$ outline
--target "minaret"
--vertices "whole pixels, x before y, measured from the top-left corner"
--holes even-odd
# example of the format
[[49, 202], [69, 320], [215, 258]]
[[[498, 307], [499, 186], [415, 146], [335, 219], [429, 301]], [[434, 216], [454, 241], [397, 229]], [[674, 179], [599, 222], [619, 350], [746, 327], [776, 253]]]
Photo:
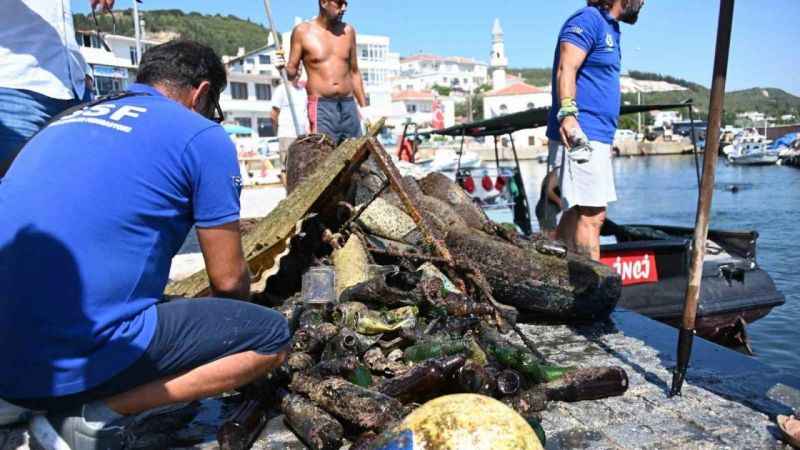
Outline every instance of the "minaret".
[[495, 90], [504, 88], [506, 85], [506, 69], [508, 65], [508, 60], [505, 53], [504, 44], [503, 31], [498, 18], [496, 18], [493, 25], [492, 34], [493, 38], [492, 43], [492, 53], [490, 66], [492, 71], [492, 85]]

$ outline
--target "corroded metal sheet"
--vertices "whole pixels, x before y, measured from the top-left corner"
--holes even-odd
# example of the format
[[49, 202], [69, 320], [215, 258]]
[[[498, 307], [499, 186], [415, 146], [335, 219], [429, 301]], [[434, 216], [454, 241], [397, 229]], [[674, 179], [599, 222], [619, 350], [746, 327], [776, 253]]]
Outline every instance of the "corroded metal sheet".
[[[347, 141], [338, 147], [323, 163], [320, 170], [298, 185], [295, 190], [264, 218], [260, 220], [253, 230], [243, 238], [244, 255], [248, 263], [254, 282], [262, 281], [271, 274], [277, 266], [281, 256], [287, 254], [290, 238], [300, 230], [299, 223], [311, 213], [328, 208], [332, 204], [336, 204], [332, 200], [348, 182], [355, 170], [368, 156], [373, 141], [368, 136], [361, 138]], [[210, 294], [209, 282], [206, 271], [202, 270], [183, 280], [171, 283], [164, 289], [167, 296], [187, 297], [198, 297]], [[377, 126], [371, 129], [371, 133], [381, 128]]]

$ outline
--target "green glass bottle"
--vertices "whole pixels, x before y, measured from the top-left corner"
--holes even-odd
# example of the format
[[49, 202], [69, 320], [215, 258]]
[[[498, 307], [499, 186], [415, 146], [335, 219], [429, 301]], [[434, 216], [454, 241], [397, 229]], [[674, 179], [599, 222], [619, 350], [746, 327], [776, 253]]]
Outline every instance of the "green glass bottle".
[[447, 340], [428, 341], [411, 346], [405, 349], [404, 354], [405, 360], [411, 362], [418, 362], [433, 358], [451, 355], [465, 351], [468, 347], [468, 343], [460, 339], [445, 339]]
[[487, 346], [487, 350], [500, 363], [516, 370], [531, 381], [537, 383], [547, 382], [556, 380], [562, 377], [565, 373], [572, 369], [539, 363], [536, 358], [532, 353], [522, 349], [511, 346], [502, 347], [492, 343]]

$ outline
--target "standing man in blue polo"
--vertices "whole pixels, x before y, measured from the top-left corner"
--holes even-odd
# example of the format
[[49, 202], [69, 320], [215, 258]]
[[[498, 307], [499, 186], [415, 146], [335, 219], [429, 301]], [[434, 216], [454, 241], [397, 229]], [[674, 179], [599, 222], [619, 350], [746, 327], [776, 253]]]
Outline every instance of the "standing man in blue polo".
[[645, 0], [587, 0], [587, 6], [573, 14], [562, 27], [555, 54], [552, 85], [553, 99], [547, 133], [550, 143], [550, 161], [555, 170], [548, 175], [549, 192], [557, 185], [552, 177], [560, 177], [560, 206], [564, 213], [556, 230], [557, 238], [563, 240], [571, 250], [599, 260], [599, 237], [608, 203], [617, 200], [610, 154], [619, 115], [621, 101], [620, 78], [621, 65], [620, 22], [635, 24]]
[[[257, 379], [282, 363], [290, 338], [286, 320], [278, 312], [247, 302], [250, 280], [242, 249], [239, 225], [241, 183], [235, 148], [218, 122], [223, 118], [217, 101], [228, 80], [225, 67], [211, 48], [191, 41], [174, 41], [151, 48], [143, 55], [136, 82], [126, 95], [94, 102], [53, 122], [25, 145], [0, 183], [0, 339], [4, 364], [0, 365], [0, 399], [31, 410], [46, 411], [48, 422], [73, 450], [121, 448], [126, 417], [166, 404], [190, 401], [227, 391]], [[195, 225], [214, 298], [161, 302], [172, 259]]]

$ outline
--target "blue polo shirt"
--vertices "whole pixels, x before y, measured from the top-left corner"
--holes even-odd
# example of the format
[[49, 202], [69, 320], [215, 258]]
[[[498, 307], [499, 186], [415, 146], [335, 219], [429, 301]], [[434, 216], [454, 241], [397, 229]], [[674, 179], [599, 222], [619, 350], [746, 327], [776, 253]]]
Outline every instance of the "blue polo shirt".
[[167, 282], [171, 261], [193, 225], [211, 227], [239, 220], [240, 174], [234, 145], [221, 127], [145, 85], [132, 85], [131, 91], [144, 94], [106, 102], [63, 118], [44, 129], [25, 146], [0, 184], [0, 351], [0, 397], [21, 399], [61, 396], [84, 391], [106, 381], [135, 362], [147, 348], [156, 330], [156, 306]]
[[559, 125], [557, 114], [560, 107], [560, 99], [557, 82], [557, 72], [560, 61], [560, 43], [567, 42], [580, 48], [587, 53], [586, 60], [577, 73], [576, 100], [580, 112], [578, 122], [590, 140], [612, 144], [617, 125], [621, 103], [620, 76], [621, 66], [620, 30], [619, 23], [605, 11], [594, 7], [585, 7], [571, 16], [562, 27], [559, 37], [559, 43], [556, 47], [553, 69], [552, 88], [552, 106], [549, 118], [547, 134], [549, 139], [560, 140]]

